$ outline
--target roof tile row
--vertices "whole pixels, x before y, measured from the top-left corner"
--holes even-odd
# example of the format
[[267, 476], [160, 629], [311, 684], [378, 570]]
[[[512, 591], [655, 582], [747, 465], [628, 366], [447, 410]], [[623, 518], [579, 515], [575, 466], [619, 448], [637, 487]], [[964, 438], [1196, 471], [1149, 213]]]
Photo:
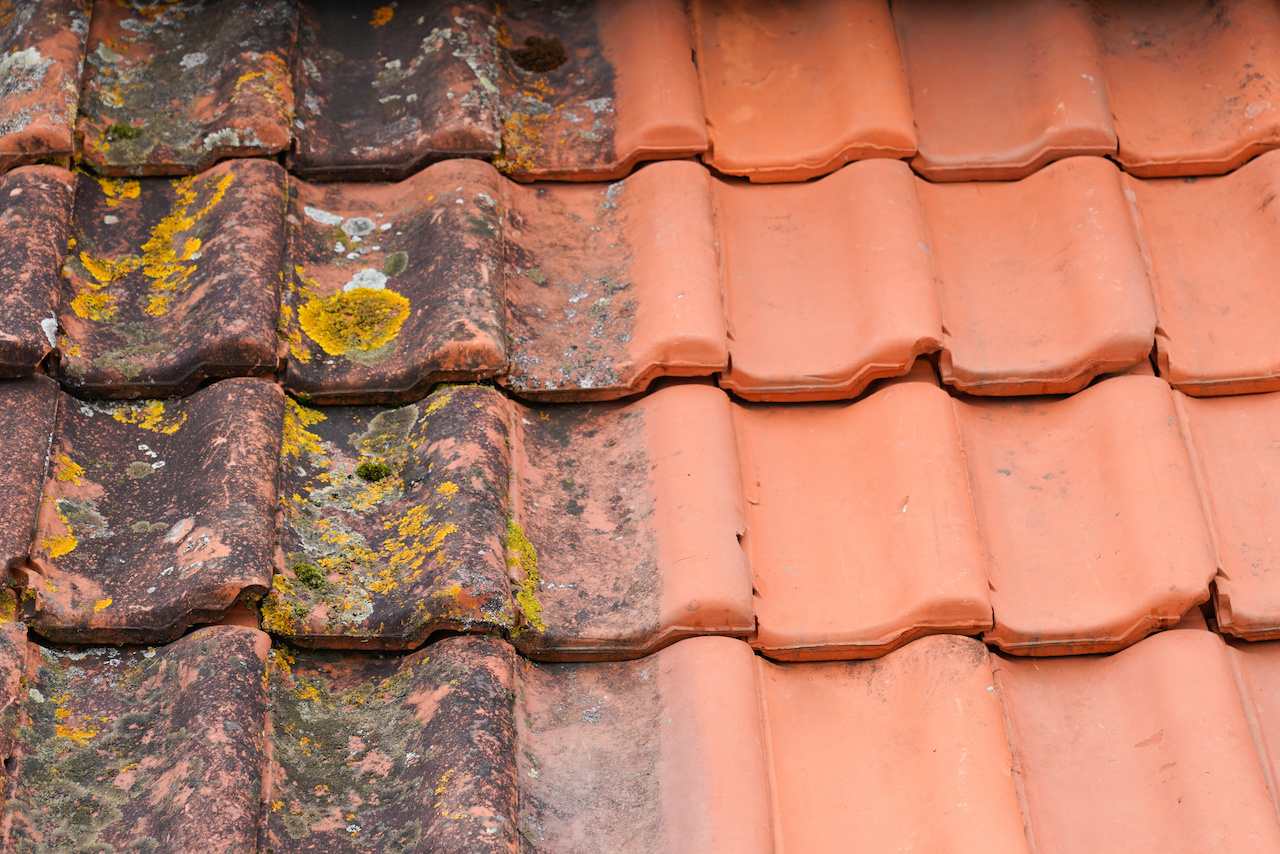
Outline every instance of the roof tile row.
[[[872, 658], [926, 633], [979, 634], [1006, 651], [1037, 655], [1115, 650], [1169, 624], [1214, 592], [1223, 631], [1252, 639], [1280, 636], [1280, 594], [1271, 578], [1280, 555], [1264, 536], [1277, 508], [1268, 486], [1280, 468], [1268, 431], [1280, 394], [1189, 399], [1152, 376], [1113, 377], [1069, 398], [952, 399], [924, 369], [852, 403], [796, 405], [738, 404], [709, 384], [668, 385], [634, 402], [537, 408], [519, 404], [484, 386], [448, 387], [405, 407], [304, 407], [261, 379], [224, 380], [182, 401], [104, 404], [79, 402], [40, 378], [6, 385], [11, 505], [3, 526], [5, 557], [26, 590], [22, 609], [33, 629], [58, 640], [161, 642], [263, 593], [262, 625], [276, 635], [320, 647], [415, 648], [437, 631], [503, 631], [527, 654], [544, 659], [634, 658], [690, 634], [744, 636], [772, 658]], [[42, 504], [36, 483], [53, 434]]]
[[906, 374], [917, 355], [939, 351], [943, 381], [967, 392], [999, 395], [1077, 391], [1098, 375], [1144, 363], [1154, 345], [1161, 375], [1190, 395], [1229, 394], [1280, 389], [1280, 351], [1271, 332], [1274, 196], [1280, 185], [1280, 153], [1264, 155], [1228, 177], [1137, 181], [1100, 158], [1072, 158], [1016, 183], [928, 184], [896, 161], [866, 161], [811, 184], [762, 187], [715, 179], [691, 162], [657, 163], [616, 184], [518, 185], [479, 161], [449, 160], [396, 185], [302, 183], [266, 161], [235, 160], [185, 179], [100, 180], [45, 166], [19, 168], [0, 178], [1, 269], [13, 284], [0, 303], [0, 356], [9, 374], [29, 373], [57, 343], [56, 373], [67, 388], [88, 396], [159, 396], [188, 393], [209, 377], [272, 375], [283, 359], [286, 389], [323, 403], [394, 402], [419, 398], [434, 382], [496, 378], [519, 395], [542, 400], [612, 399], [643, 391], [654, 377], [722, 374], [722, 385], [747, 399], [809, 400], [855, 397], [875, 378]]
[[737, 852], [934, 849], [968, 852], [1128, 851], [1154, 844], [1167, 851], [1271, 851], [1280, 845], [1280, 823], [1267, 785], [1275, 766], [1275, 679], [1280, 647], [1227, 644], [1200, 624], [1152, 637], [1116, 655], [1025, 660], [996, 655], [972, 639], [944, 635], [923, 639], [874, 662], [777, 664], [752, 655], [748, 645], [725, 637], [688, 639], [640, 662], [522, 665], [510, 647], [492, 638], [451, 638], [399, 658], [270, 649], [266, 634], [236, 626], [204, 629], [161, 649], [60, 649], [27, 643], [15, 622], [0, 629], [5, 670], [6, 843], [45, 850], [111, 845], [144, 849], [151, 839], [208, 851], [248, 851], [266, 845], [276, 852], [514, 851], [524, 844], [551, 852], [704, 850]]
[[88, 27], [84, 0], [45, 0], [10, 9], [4, 86], [21, 96], [5, 102], [0, 154], [9, 163], [70, 154], [80, 67], [88, 58], [78, 124], [85, 164], [108, 175], [183, 174], [209, 168], [218, 158], [288, 151], [291, 168], [313, 177], [402, 177], [432, 159], [457, 156], [490, 157], [514, 177], [586, 180], [624, 176], [638, 160], [699, 154], [720, 171], [762, 181], [792, 181], [829, 173], [854, 158], [908, 158], [931, 181], [1022, 178], [1051, 160], [1075, 154], [1111, 154], [1134, 175], [1159, 176], [1224, 173], [1280, 142], [1274, 75], [1280, 64], [1280, 13], [1271, 0], [1245, 0], [1170, 8], [1110, 1], [970, 4], [954, 2], [862, 0], [810, 4], [802, 13], [761, 0], [697, 0], [689, 12], [676, 0], [542, 4], [526, 0], [507, 4], [364, 1], [337, 6], [305, 0], [270, 0], [239, 14], [216, 2], [158, 6], [117, 0], [98, 4]]

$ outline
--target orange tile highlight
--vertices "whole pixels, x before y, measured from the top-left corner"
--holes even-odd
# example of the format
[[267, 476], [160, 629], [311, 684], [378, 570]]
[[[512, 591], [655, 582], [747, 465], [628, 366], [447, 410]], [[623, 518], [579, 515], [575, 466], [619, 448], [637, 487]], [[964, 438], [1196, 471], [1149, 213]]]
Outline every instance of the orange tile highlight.
[[1009, 180], [1026, 177], [1053, 160], [1081, 154], [1112, 155], [1118, 147], [1089, 5], [1063, 0], [1033, 3], [1006, 0], [973, 4], [959, 0], [908, 0], [894, 3], [893, 13], [919, 139], [919, 152], [912, 161], [913, 168], [931, 181]]
[[903, 158], [916, 152], [915, 130], [886, 0], [825, 0], [798, 8], [762, 0], [696, 0], [691, 8], [709, 140], [705, 161], [721, 173], [746, 176], [757, 182], [799, 181], [832, 172], [848, 161], [872, 157]]
[[1216, 563], [1191, 463], [1168, 385], [1156, 378], [1137, 376], [1111, 378], [1071, 397], [1007, 401], [968, 399], [956, 403], [979, 529], [986, 549], [995, 627], [984, 639], [1007, 651], [1036, 655], [1111, 651], [1125, 647], [1153, 630], [1174, 624], [1191, 606], [1207, 600]]

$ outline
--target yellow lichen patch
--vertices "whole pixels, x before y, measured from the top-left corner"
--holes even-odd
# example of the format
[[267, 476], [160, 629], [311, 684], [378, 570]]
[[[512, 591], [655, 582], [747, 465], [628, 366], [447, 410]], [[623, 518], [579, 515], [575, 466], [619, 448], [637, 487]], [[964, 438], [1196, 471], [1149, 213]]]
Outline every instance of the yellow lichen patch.
[[0, 622], [8, 622], [17, 619], [17, 604], [15, 599], [11, 596], [4, 596], [0, 598]]
[[132, 405], [119, 405], [112, 410], [112, 417], [117, 421], [125, 424], [137, 426], [148, 431], [169, 435], [177, 432], [188, 418], [185, 412], [171, 413], [167, 412], [163, 401], [155, 400], [144, 404]]
[[536, 595], [541, 583], [537, 552], [519, 524], [511, 517], [507, 523], [507, 564], [509, 568], [518, 570], [525, 576], [516, 592], [516, 600], [521, 613], [529, 624], [539, 631], [546, 631], [542, 606], [537, 600]]
[[[71, 529], [66, 515], [58, 511], [58, 516], [66, 532], [65, 534], [43, 537], [42, 545], [51, 559], [61, 557], [73, 551], [79, 544]], [[45, 586], [49, 586], [47, 580]]]
[[304, 364], [311, 362], [311, 354], [303, 340], [301, 331], [294, 322], [294, 307], [286, 303], [282, 303], [278, 323], [278, 335], [288, 343], [290, 354], [300, 362]]
[[79, 317], [99, 322], [110, 322], [114, 320], [116, 308], [114, 304], [114, 296], [100, 290], [104, 285], [89, 283], [90, 290], [80, 292], [71, 302], [72, 309]]
[[117, 179], [98, 177], [98, 182], [106, 198], [107, 206], [114, 207], [124, 201], [138, 198], [140, 194], [140, 182], [136, 180]]
[[319, 436], [306, 428], [327, 419], [325, 415], [319, 411], [305, 407], [292, 398], [287, 398], [287, 402], [283, 432], [282, 455], [301, 458], [304, 452], [314, 457], [322, 458], [326, 456]]
[[390, 22], [393, 18], [394, 10], [391, 6], [383, 6], [374, 9], [370, 23], [370, 26], [374, 28], [381, 27]]
[[341, 292], [324, 299], [312, 298], [299, 309], [299, 321], [303, 331], [329, 355], [340, 356], [353, 350], [368, 351], [379, 348], [395, 338], [410, 312], [410, 305], [407, 298], [389, 289], [356, 288], [350, 291]]
[[106, 599], [95, 601], [93, 608], [95, 612], [99, 612], [110, 606], [113, 601], [110, 597]]
[[61, 724], [56, 724], [56, 736], [66, 738], [81, 744], [84, 744], [97, 735], [99, 730], [88, 727], [79, 728], [66, 726]]
[[446, 481], [438, 485], [436, 490], [437, 494], [449, 496], [453, 496], [459, 491], [459, 487], [454, 482]]
[[54, 455], [55, 466], [54, 477], [60, 482], [71, 482], [77, 486], [82, 485], [81, 477], [85, 474], [83, 467], [73, 461], [65, 454], [59, 452]]
[[150, 295], [148, 304], [145, 309], [146, 313], [153, 316], [162, 316], [167, 313], [171, 306], [171, 301], [169, 297], [157, 294]]

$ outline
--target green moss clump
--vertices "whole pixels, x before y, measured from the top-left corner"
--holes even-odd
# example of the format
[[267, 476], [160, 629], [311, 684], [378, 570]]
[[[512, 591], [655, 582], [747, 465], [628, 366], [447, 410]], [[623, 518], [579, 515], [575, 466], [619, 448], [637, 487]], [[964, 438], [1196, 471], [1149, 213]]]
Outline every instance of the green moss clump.
[[387, 464], [367, 460], [360, 463], [356, 468], [355, 472], [359, 477], [368, 482], [377, 482], [391, 475], [393, 469]]
[[402, 251], [397, 251], [387, 257], [382, 268], [383, 274], [389, 277], [394, 277], [399, 275], [404, 272], [408, 265], [408, 254]]
[[300, 562], [293, 565], [292, 569], [299, 582], [309, 588], [318, 590], [326, 587], [328, 583], [324, 572], [314, 565]]
[[144, 132], [143, 128], [136, 127], [131, 125], [115, 123], [109, 126], [106, 130], [105, 135], [108, 140], [129, 140], [136, 139], [142, 136]]

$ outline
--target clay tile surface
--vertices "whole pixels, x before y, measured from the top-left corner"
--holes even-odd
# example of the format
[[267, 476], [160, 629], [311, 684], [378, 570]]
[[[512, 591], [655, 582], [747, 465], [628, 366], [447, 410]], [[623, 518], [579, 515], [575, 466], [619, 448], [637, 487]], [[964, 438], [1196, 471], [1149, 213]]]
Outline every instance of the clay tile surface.
[[132, 0], [106, 0], [96, 3], [88, 34], [86, 76], [76, 132], [84, 137], [81, 155], [86, 166], [107, 175], [183, 175], [203, 171], [222, 158], [272, 154], [289, 149], [293, 119], [293, 96], [288, 66], [296, 26], [294, 5], [288, 0], [262, 0], [247, 6], [202, 0], [180, 4], [150, 4]]
[[1102, 63], [1119, 143], [1118, 161], [1130, 173], [1141, 176], [1212, 175], [1229, 171], [1280, 142], [1280, 85], [1275, 74], [1280, 67], [1280, 12], [1270, 0], [1229, 0], [1219, 3], [1132, 3], [1121, 0], [1093, 0], [1095, 23], [1102, 54]]
[[612, 399], [643, 391], [654, 376], [707, 376], [727, 366], [724, 318], [716, 259], [716, 237], [712, 215], [711, 182], [706, 170], [690, 162], [652, 164], [622, 182], [606, 185], [504, 185], [506, 291], [509, 309], [510, 370], [501, 381], [522, 397], [545, 400]]
[[269, 789], [264, 796], [266, 846], [277, 854], [345, 854], [349, 852], [439, 852], [443, 854], [517, 851], [517, 721], [512, 700], [520, 686], [514, 651], [498, 639], [454, 637], [405, 657], [383, 659], [366, 655], [272, 650], [267, 678], [270, 742]]
[[696, 0], [691, 8], [697, 40], [697, 60], [705, 106], [709, 140], [705, 161], [719, 171], [763, 182], [798, 181], [831, 172], [850, 160], [872, 157], [904, 158], [916, 153], [916, 134], [888, 3], [883, 0], [830, 0], [806, 5], [803, 11], [767, 0]]
[[0, 177], [0, 280], [6, 284], [0, 295], [0, 375], [19, 376], [31, 373], [56, 345], [58, 324], [56, 309], [60, 291], [60, 272], [65, 256], [70, 227], [74, 177], [64, 169], [48, 166], [20, 167]]
[[731, 365], [721, 376], [721, 386], [752, 400], [805, 400], [851, 398], [861, 393], [872, 379], [905, 374], [916, 356], [941, 347], [942, 321], [926, 226], [912, 173], [904, 163], [886, 160], [871, 160], [850, 165], [816, 182], [768, 187], [749, 186], [731, 181], [715, 181], [722, 268], [728, 313]]
[[43, 377], [0, 382], [0, 434], [6, 438], [0, 445], [0, 494], [5, 495], [5, 510], [0, 516], [0, 559], [10, 571], [25, 561], [30, 551], [41, 500], [41, 486], [45, 469], [45, 459], [53, 433], [58, 391], [55, 383]]
[[259, 822], [266, 704], [261, 688], [270, 638], [244, 627], [202, 629], [164, 649], [74, 648], [44, 647], [25, 641], [12, 622], [0, 628], [0, 654], [11, 677], [5, 683], [6, 727], [18, 724], [6, 766], [9, 778], [4, 813], [4, 845], [11, 851], [168, 851], [243, 852], [255, 849]]
[[1004, 401], [969, 399], [956, 405], [979, 527], [986, 552], [995, 626], [985, 639], [1005, 650], [1034, 655], [1109, 651], [1122, 648], [1153, 630], [1175, 623], [1190, 607], [1206, 600], [1216, 564], [1192, 465], [1169, 387], [1159, 378], [1124, 375], [1104, 381], [1071, 397]]
[[552, 5], [529, 0], [503, 3], [496, 27], [502, 71], [502, 151], [494, 164], [515, 179], [600, 180], [623, 177], [641, 160], [683, 157], [705, 151], [707, 139], [687, 11], [679, 0], [570, 0]]
[[1275, 202], [1280, 188], [1280, 153], [1266, 153], [1228, 176], [1190, 180], [1128, 181], [1138, 201], [1143, 235], [1148, 247], [1159, 310], [1157, 349], [1160, 372], [1174, 387], [1193, 395], [1234, 394], [1280, 389], [1280, 345], [1276, 340], [1274, 319], [1280, 310], [1280, 299], [1272, 273], [1280, 261], [1274, 234], [1280, 219]]
[[964, 391], [981, 394], [1033, 394], [1077, 391], [1099, 374], [1119, 370], [1147, 358], [1156, 330], [1155, 308], [1132, 217], [1117, 168], [1101, 158], [1074, 158], [1051, 165], [1030, 177], [1015, 183], [919, 184], [940, 286], [946, 339], [940, 365], [944, 381]]
[[[736, 406], [735, 411], [749, 526], [743, 542], [753, 568], [758, 634], [752, 643], [773, 659], [873, 657], [925, 633], [976, 634], [993, 626], [982, 547], [976, 527], [952, 400], [929, 376], [894, 383], [853, 404]], [[859, 449], [857, 453], [831, 453], [840, 446]]]
[[381, 402], [417, 399], [434, 382], [489, 378], [506, 367], [502, 301], [501, 178], [489, 164], [460, 160], [436, 164], [396, 185], [319, 185], [292, 181], [289, 213], [290, 257], [281, 313], [281, 330], [289, 348], [286, 389], [321, 403]]
[[1280, 422], [1280, 393], [1200, 399], [1182, 398], [1180, 402], [1201, 475], [1205, 502], [1216, 542], [1219, 571], [1213, 588], [1219, 628], [1225, 633], [1254, 640], [1280, 637], [1280, 587], [1274, 579], [1280, 564], [1280, 551], [1275, 544], [1280, 533], [1280, 498], [1275, 491], [1280, 475], [1280, 446], [1276, 442], [1275, 425]]
[[418, 403], [395, 409], [375, 407], [308, 407], [288, 400], [281, 458], [282, 515], [279, 540], [281, 566], [263, 606], [263, 627], [275, 634], [311, 646], [395, 648], [417, 647], [435, 630], [508, 630], [515, 626], [506, 556], [509, 478], [507, 400], [493, 390], [478, 386], [442, 389]]
[[306, 1], [302, 3], [293, 81], [296, 100], [295, 147], [288, 158], [291, 171], [312, 178], [402, 178], [427, 161], [444, 157], [492, 157], [500, 152], [498, 93], [499, 71], [493, 34], [493, 8], [480, 3], [446, 4], [417, 0], [388, 4], [380, 0], [340, 3]]
[[77, 177], [73, 241], [65, 266], [60, 309], [59, 378], [68, 389], [92, 397], [157, 397], [192, 393], [203, 380], [225, 376], [274, 374], [277, 357], [276, 326], [284, 245], [284, 171], [266, 161], [231, 161], [186, 179], [98, 179], [83, 173]]
[[260, 596], [271, 584], [275, 469], [281, 435], [284, 397], [276, 384], [254, 379], [228, 379], [183, 400], [112, 404], [88, 403], [61, 394], [31, 564], [17, 573], [24, 587], [24, 619], [43, 636], [60, 641], [151, 642], [172, 640], [193, 624], [216, 621], [240, 596]]
[[1117, 143], [1091, 8], [1086, 4], [1061, 0], [1037, 3], [1003, 2], [970, 3], [959, 0], [905, 0], [892, 6], [920, 149], [911, 166], [932, 181], [1006, 180], [1026, 177], [1050, 161], [1077, 154], [1115, 154]]
[[48, 158], [71, 156], [74, 146], [73, 132], [88, 23], [89, 0], [9, 0], [0, 4], [0, 170]]
[[[1110, 657], [1079, 656], [1032, 660], [995, 656], [995, 672], [1005, 710], [1029, 841], [1036, 852], [1211, 851], [1272, 851], [1280, 849], [1280, 827], [1260, 762], [1226, 645], [1209, 631], [1187, 630], [1160, 633]], [[1251, 675], [1264, 678], [1274, 672], [1274, 649], [1267, 662]], [[1275, 692], [1269, 687], [1252, 698], [1263, 701]]]
[[525, 629], [514, 639], [521, 651], [541, 659], [637, 657], [688, 634], [748, 634], [753, 628], [750, 572], [737, 538], [744, 526], [729, 400], [723, 392], [708, 385], [686, 384], [667, 387], [627, 404], [515, 408], [512, 438], [516, 458], [512, 492], [512, 531], [507, 543]]

